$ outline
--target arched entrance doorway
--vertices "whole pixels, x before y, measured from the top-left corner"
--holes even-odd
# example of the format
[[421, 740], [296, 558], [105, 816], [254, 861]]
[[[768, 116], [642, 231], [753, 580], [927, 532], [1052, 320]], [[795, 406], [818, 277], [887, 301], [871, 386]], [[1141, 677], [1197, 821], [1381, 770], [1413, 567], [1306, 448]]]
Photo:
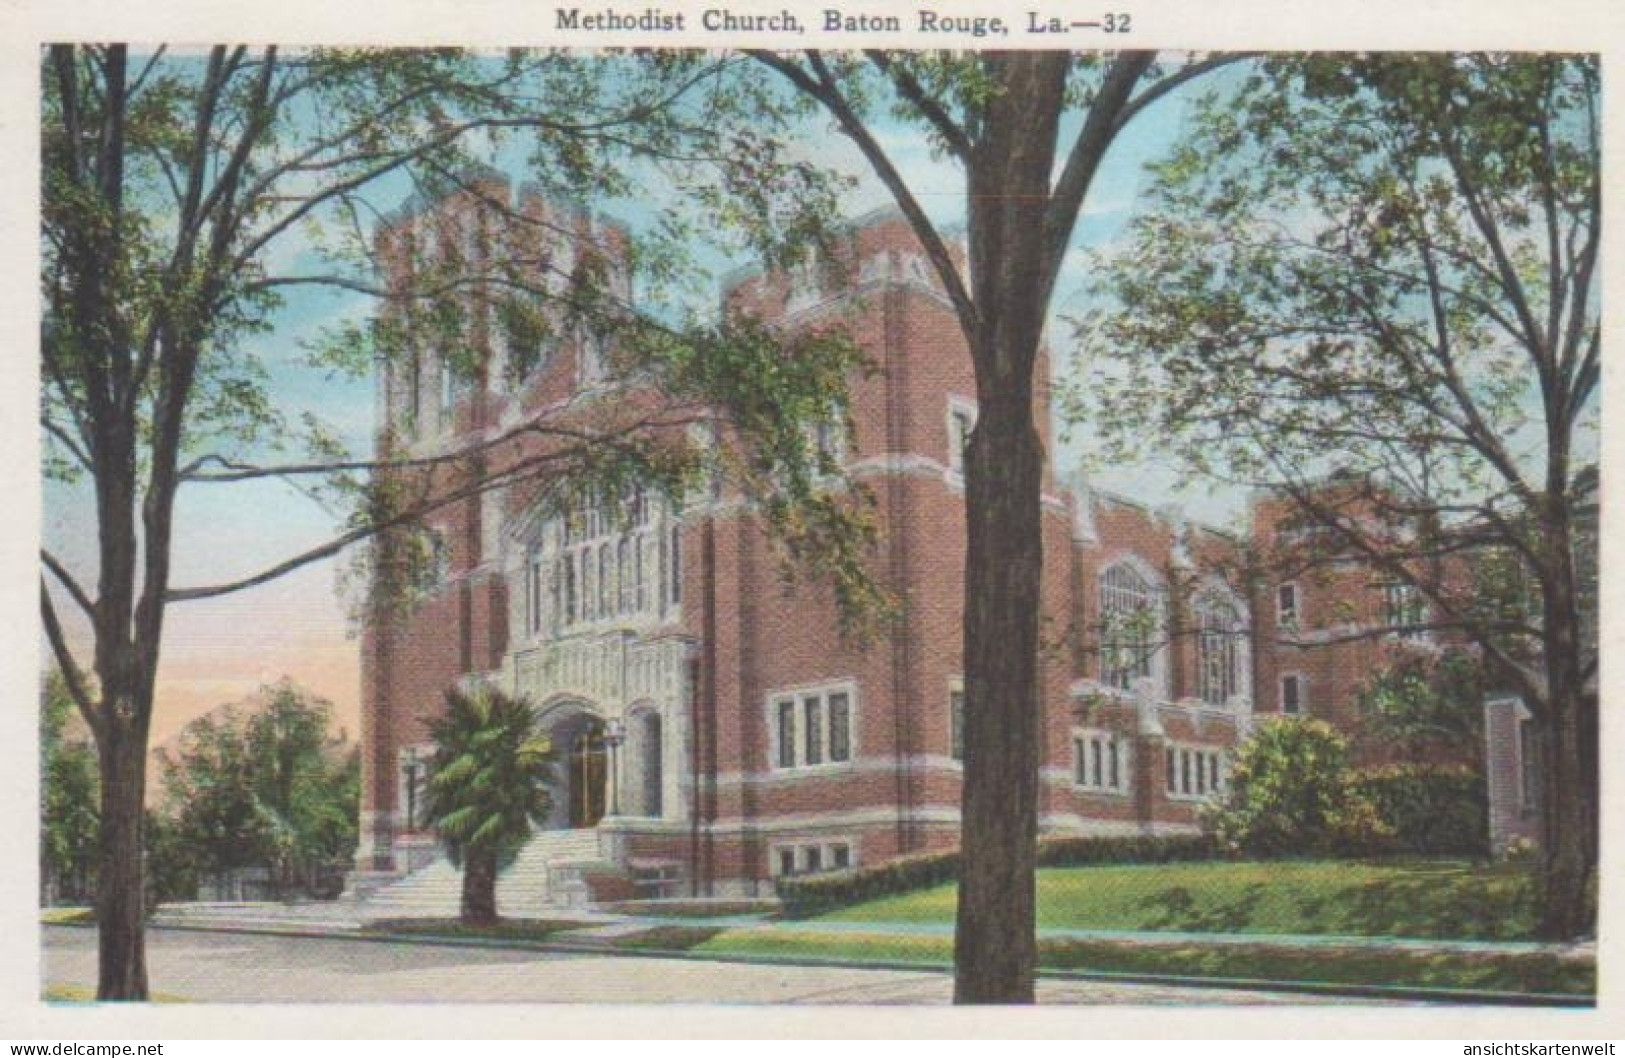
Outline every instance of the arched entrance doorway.
[[591, 718], [575, 732], [568, 745], [568, 807], [567, 826], [572, 829], [596, 827], [605, 814], [608, 770], [608, 756], [603, 723], [595, 718]]
[[605, 722], [586, 702], [566, 700], [543, 709], [537, 717], [536, 732], [547, 738], [553, 749], [553, 779], [550, 785], [552, 804], [542, 830], [587, 829], [596, 827], [605, 815], [609, 804], [610, 753]]

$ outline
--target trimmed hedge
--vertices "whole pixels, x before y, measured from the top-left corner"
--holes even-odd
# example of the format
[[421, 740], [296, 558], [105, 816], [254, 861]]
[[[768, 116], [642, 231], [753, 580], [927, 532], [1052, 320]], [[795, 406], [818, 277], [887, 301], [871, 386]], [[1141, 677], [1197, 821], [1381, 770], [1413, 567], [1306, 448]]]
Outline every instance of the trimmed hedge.
[[[784, 918], [804, 918], [875, 899], [941, 885], [958, 879], [959, 857], [958, 850], [899, 858], [888, 863], [842, 873], [780, 878], [775, 880]], [[1108, 863], [1156, 863], [1206, 860], [1219, 856], [1215, 844], [1205, 835], [1158, 837], [1137, 836], [1040, 839], [1037, 850], [1038, 867], [1066, 867]]]
[[1358, 775], [1354, 785], [1375, 803], [1380, 816], [1393, 833], [1383, 841], [1383, 851], [1486, 857], [1489, 853], [1486, 789], [1482, 774], [1468, 768], [1420, 765], [1397, 765], [1369, 770]]

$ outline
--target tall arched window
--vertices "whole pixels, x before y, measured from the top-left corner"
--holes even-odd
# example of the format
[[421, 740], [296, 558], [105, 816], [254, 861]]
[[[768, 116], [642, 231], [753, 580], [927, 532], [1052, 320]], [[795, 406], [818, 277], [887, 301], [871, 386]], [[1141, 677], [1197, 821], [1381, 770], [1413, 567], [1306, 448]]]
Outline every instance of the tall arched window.
[[676, 552], [666, 546], [679, 532], [677, 517], [669, 504], [637, 487], [611, 500], [577, 508], [548, 518], [534, 536], [526, 566], [514, 570], [515, 611], [526, 608], [515, 623], [533, 635], [566, 633], [578, 626], [635, 617], [669, 617], [679, 599], [663, 598], [658, 586], [679, 575]]
[[1199, 596], [1194, 607], [1198, 639], [1198, 691], [1203, 703], [1223, 707], [1235, 696], [1245, 693], [1244, 658], [1244, 640], [1246, 629], [1238, 606], [1218, 591], [1209, 591]]
[[1124, 690], [1131, 689], [1135, 680], [1156, 677], [1159, 673], [1155, 662], [1164, 628], [1162, 616], [1162, 593], [1131, 563], [1121, 562], [1104, 569], [1099, 578], [1101, 683]]

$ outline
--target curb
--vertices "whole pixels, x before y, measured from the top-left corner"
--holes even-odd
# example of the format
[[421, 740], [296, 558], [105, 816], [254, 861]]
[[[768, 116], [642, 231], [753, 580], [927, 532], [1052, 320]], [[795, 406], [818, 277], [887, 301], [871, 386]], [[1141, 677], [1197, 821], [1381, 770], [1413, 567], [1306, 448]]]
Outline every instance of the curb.
[[[948, 963], [900, 959], [859, 960], [810, 956], [713, 953], [674, 949], [638, 948], [564, 941], [441, 936], [413, 934], [190, 924], [166, 924], [149, 927], [161, 930], [475, 949], [553, 952], [561, 954], [673, 959], [697, 962], [721, 962], [771, 966], [797, 966], [946, 973], [953, 969]], [[1248, 978], [1221, 978], [1117, 971], [1038, 968], [1038, 979], [1252, 991], [1430, 1004], [1595, 1009], [1596, 995], [1541, 993]], [[62, 928], [95, 929], [94, 923], [41, 923]]]

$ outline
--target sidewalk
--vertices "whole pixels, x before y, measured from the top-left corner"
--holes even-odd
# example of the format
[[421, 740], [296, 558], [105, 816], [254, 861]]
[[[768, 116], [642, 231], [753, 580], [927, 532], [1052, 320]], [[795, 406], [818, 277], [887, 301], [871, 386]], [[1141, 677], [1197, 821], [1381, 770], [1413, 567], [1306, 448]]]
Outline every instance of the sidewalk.
[[[1548, 954], [1564, 959], [1595, 959], [1595, 940], [1563, 944], [1531, 942], [1288, 934], [1248, 934], [1039, 928], [1039, 939], [1099, 941], [1172, 946], [1199, 944], [1222, 946], [1254, 946], [1322, 951], [1357, 950], [1452, 954]], [[661, 928], [711, 928], [758, 933], [807, 934], [812, 933], [910, 937], [952, 937], [952, 923], [862, 922], [818, 920], [770, 920], [760, 915], [690, 916], [615, 913], [605, 911], [561, 909], [548, 914], [545, 921], [581, 923], [561, 938], [571, 944], [614, 941]], [[164, 906], [152, 916], [152, 925], [163, 928], [302, 933], [339, 936], [360, 933], [367, 924], [353, 903], [336, 901], [328, 903], [196, 903]]]
[[[1595, 985], [1577, 990], [1560, 982], [1595, 978], [1595, 943], [1552, 944], [1330, 936], [1180, 933], [1042, 929], [1040, 941], [1105, 945], [1120, 953], [1103, 961], [1041, 966], [1038, 977], [1048, 981], [1260, 992], [1382, 1002], [1594, 1007]], [[152, 926], [177, 933], [218, 934], [348, 941], [364, 947], [402, 945], [428, 951], [446, 948], [670, 960], [693, 963], [941, 973], [947, 971], [953, 926], [945, 923], [880, 923], [766, 920], [762, 915], [669, 916], [560, 909], [545, 919], [507, 918], [514, 925], [535, 924], [530, 936], [460, 932], [451, 921], [445, 934], [389, 928], [388, 923], [366, 923], [353, 903], [322, 904], [194, 904], [166, 906], [153, 916]], [[1454, 978], [1370, 968], [1387, 953], [1403, 959], [1485, 960], [1507, 971], [1487, 978], [1476, 972]], [[1546, 960], [1533, 979], [1507, 961]], [[1351, 961], [1367, 968], [1351, 977], [1334, 972]]]

